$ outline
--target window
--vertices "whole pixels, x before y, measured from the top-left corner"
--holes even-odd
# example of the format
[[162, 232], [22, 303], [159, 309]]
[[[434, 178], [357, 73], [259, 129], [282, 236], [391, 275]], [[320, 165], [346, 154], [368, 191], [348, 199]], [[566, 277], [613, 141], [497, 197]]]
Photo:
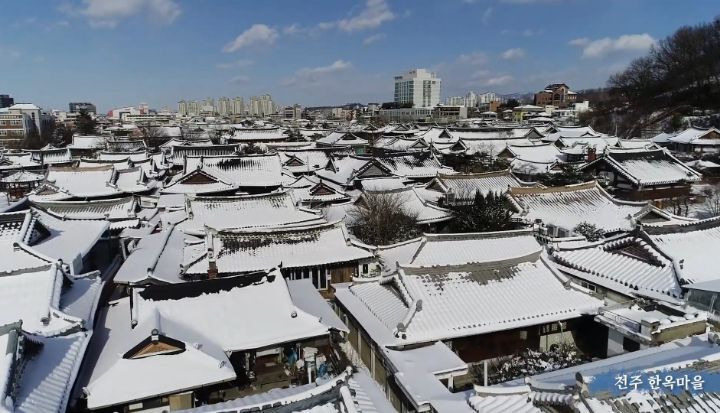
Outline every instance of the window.
[[330, 275], [328, 270], [324, 268], [320, 270], [320, 288], [323, 289], [327, 289], [328, 287], [328, 279]]
[[365, 275], [366, 274], [369, 272], [369, 268], [368, 264], [363, 264], [362, 267], [362, 271]]
[[630, 352], [632, 352], [636, 351], [640, 349], [640, 344], [624, 336], [623, 341], [623, 350]]
[[312, 271], [312, 281], [316, 288], [320, 288], [320, 285], [318, 275], [318, 270], [317, 268], [313, 268]]

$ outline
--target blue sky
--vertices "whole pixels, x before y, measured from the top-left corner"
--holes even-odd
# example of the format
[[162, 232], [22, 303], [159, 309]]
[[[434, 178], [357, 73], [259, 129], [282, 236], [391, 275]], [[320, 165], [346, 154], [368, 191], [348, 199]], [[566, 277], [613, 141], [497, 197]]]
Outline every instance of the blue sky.
[[285, 1], [267, 0], [26, 0], [4, 2], [0, 17], [0, 93], [11, 93], [19, 102], [31, 101], [47, 108], [67, 109], [68, 101], [92, 101], [101, 110], [146, 102], [153, 107], [176, 106], [177, 100], [270, 93], [278, 103], [315, 105], [392, 100], [392, 76], [415, 66], [433, 69], [443, 80], [442, 96], [465, 94], [468, 90], [507, 93], [534, 91], [548, 83], [565, 81], [574, 89], [602, 86], [610, 74], [622, 69], [631, 59], [645, 53], [649, 46], [681, 26], [708, 21], [718, 14], [718, 0], [364, 0], [358, 1], [324, 0]]

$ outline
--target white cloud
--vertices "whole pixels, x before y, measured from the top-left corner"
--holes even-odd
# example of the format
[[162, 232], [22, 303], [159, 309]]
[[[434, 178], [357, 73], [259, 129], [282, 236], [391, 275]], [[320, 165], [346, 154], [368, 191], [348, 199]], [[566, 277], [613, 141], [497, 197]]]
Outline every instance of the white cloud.
[[591, 41], [586, 38], [581, 38], [570, 40], [569, 45], [583, 47], [582, 58], [601, 58], [609, 54], [617, 52], [642, 52], [647, 51], [650, 47], [656, 43], [655, 39], [647, 33], [637, 34], [622, 35], [616, 38], [607, 37]]
[[153, 19], [165, 24], [171, 24], [181, 13], [181, 7], [173, 0], [83, 0], [84, 5], [80, 10], [76, 10], [69, 8], [65, 10], [71, 14], [80, 15], [86, 17], [91, 26], [96, 27], [114, 28], [123, 20], [138, 14], [144, 14]]
[[485, 80], [485, 85], [490, 86], [498, 86], [505, 85], [509, 83], [513, 80], [513, 77], [509, 75], [499, 75], [501, 76], [492, 77]]
[[488, 62], [488, 58], [486, 54], [482, 52], [476, 52], [478, 51], [465, 54], [461, 54], [457, 59], [459, 63], [463, 63], [475, 65], [482, 65]]
[[340, 59], [338, 59], [329, 65], [311, 68], [303, 68], [297, 71], [294, 76], [284, 80], [281, 84], [288, 86], [302, 83], [313, 84], [318, 82], [321, 78], [342, 72], [352, 67], [351, 63]]
[[216, 68], [220, 69], [241, 68], [250, 66], [254, 64], [254, 60], [245, 59], [242, 59], [231, 62], [225, 62], [216, 64]]
[[272, 45], [277, 39], [279, 35], [276, 29], [270, 27], [264, 24], [255, 24], [246, 30], [229, 43], [222, 50], [227, 53], [234, 52], [243, 48], [261, 45]]
[[508, 60], [516, 60], [524, 58], [526, 54], [525, 50], [521, 48], [512, 48], [503, 52], [501, 55], [502, 58]]
[[487, 24], [492, 16], [493, 12], [493, 7], [487, 7], [483, 13], [481, 18], [481, 22], [484, 24]]
[[342, 30], [349, 32], [375, 28], [388, 21], [393, 20], [396, 16], [390, 9], [386, 1], [384, 0], [367, 0], [365, 7], [360, 13], [347, 19], [342, 19], [337, 22], [337, 27]]
[[568, 42], [569, 45], [576, 46], [586, 46], [590, 41], [591, 40], [586, 37], [583, 37], [579, 38], [573, 39]]
[[373, 43], [377, 42], [385, 38], [387, 36], [383, 33], [378, 33], [367, 37], [363, 40], [363, 44], [365, 45], [369, 45]]
[[236, 84], [241, 84], [249, 82], [250, 78], [248, 76], [242, 75], [237, 75], [230, 79], [230, 82]]

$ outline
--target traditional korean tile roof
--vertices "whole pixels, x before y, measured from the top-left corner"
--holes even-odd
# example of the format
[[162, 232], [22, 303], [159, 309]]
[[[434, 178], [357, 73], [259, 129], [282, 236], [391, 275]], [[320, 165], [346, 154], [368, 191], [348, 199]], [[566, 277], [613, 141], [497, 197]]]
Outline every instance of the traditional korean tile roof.
[[15, 411], [31, 413], [59, 412], [66, 411], [72, 390], [82, 362], [89, 341], [92, 333], [82, 331], [64, 336], [52, 337], [44, 337], [27, 335], [26, 339], [41, 347], [37, 354], [29, 358], [24, 365], [18, 391], [14, 401]]
[[713, 128], [707, 129], [689, 128], [667, 139], [670, 142], [674, 143], [698, 145], [720, 145], [720, 130]]
[[636, 295], [651, 294], [653, 298], [660, 294], [677, 299], [682, 297], [682, 292], [672, 261], [661, 252], [655, 249], [653, 245], [642, 238], [630, 235], [621, 235], [602, 242], [582, 246], [564, 247], [559, 243], [557, 249], [552, 254], [553, 258], [565, 268], [560, 268], [570, 274], [626, 295]]
[[72, 162], [72, 156], [68, 148], [50, 148], [52, 149], [28, 150], [31, 154], [31, 160], [41, 165], [67, 164]]
[[185, 171], [189, 171], [185, 163], [185, 158], [189, 156], [197, 157], [216, 156], [229, 156], [233, 155], [237, 152], [238, 146], [237, 144], [225, 145], [177, 145], [172, 147], [170, 158], [171, 163], [176, 167], [185, 166]]
[[90, 135], [74, 135], [72, 138], [72, 143], [67, 146], [68, 148], [75, 149], [98, 149], [106, 147], [106, 137], [102, 136]]
[[[520, 145], [527, 146], [532, 145], [532, 141], [525, 138], [493, 139], [477, 139], [461, 138], [456, 145], [459, 145], [460, 149], [464, 149], [464, 153], [468, 155], [482, 155], [482, 154], [494, 156], [502, 152], [509, 145]], [[451, 150], [455, 150], [454, 146]]]
[[45, 178], [43, 174], [37, 173], [22, 170], [10, 174], [0, 178], [0, 182], [8, 184], [17, 183], [36, 183], [41, 181]]
[[346, 156], [344, 157], [333, 157], [325, 168], [316, 171], [316, 175], [325, 180], [328, 180], [339, 185], [348, 186], [353, 186], [355, 179], [371, 177], [392, 176], [392, 171], [373, 157]]
[[118, 220], [132, 218], [136, 217], [137, 200], [133, 197], [125, 197], [111, 199], [80, 201], [35, 201], [31, 204], [40, 209], [58, 217], [74, 219], [97, 219]]
[[180, 276], [183, 257], [183, 250], [186, 240], [198, 242], [194, 237], [188, 237], [173, 224], [169, 224], [162, 231], [144, 236], [132, 250], [127, 258], [120, 267], [114, 277], [113, 282], [119, 284], [139, 285], [154, 284], [170, 284], [184, 282]]
[[309, 176], [305, 175], [300, 177], [294, 182], [285, 187], [292, 188], [293, 198], [302, 204], [313, 205], [328, 203], [346, 202], [352, 199], [337, 185], [313, 176]]
[[720, 250], [720, 219], [713, 217], [705, 220], [680, 224], [654, 227], [649, 225], [644, 230], [655, 244], [662, 252], [671, 257], [676, 264], [676, 270], [682, 283], [691, 283], [711, 281], [720, 279], [720, 270], [713, 266], [714, 258], [711, 252]]
[[107, 151], [112, 152], [131, 152], [144, 151], [147, 149], [147, 145], [145, 144], [144, 140], [140, 139], [115, 139], [106, 141]]
[[59, 265], [53, 263], [35, 271], [0, 277], [0, 326], [19, 320], [23, 320], [23, 330], [30, 333], [46, 336], [62, 334], [81, 327], [84, 319], [65, 314], [60, 310], [63, 282], [66, 277]]
[[523, 390], [527, 389], [527, 392], [523, 392], [515, 394], [499, 393], [501, 394], [492, 394], [474, 395], [469, 398], [468, 402], [475, 412], [482, 413], [502, 413], [506, 412], [529, 413], [543, 413], [546, 411], [538, 407], [534, 406], [531, 397], [529, 397], [529, 388], [523, 387]]
[[[163, 319], [192, 327], [200, 336], [210, 338], [225, 351], [239, 351], [256, 349], [276, 344], [329, 335], [330, 327], [322, 323], [318, 318], [303, 311], [295, 305], [289, 293], [286, 281], [277, 269], [269, 274], [256, 279], [246, 276], [194, 282], [192, 286], [180, 284], [157, 287], [148, 287], [134, 296], [132, 312], [132, 319], [140, 321], [159, 313]], [[242, 314], [243, 328], [227, 328], [228, 319]], [[188, 293], [188, 287], [192, 288], [193, 292]]]
[[3, 252], [3, 257], [0, 261], [0, 272], [6, 275], [19, 272], [38, 271], [47, 267], [56, 260], [30, 246], [47, 237], [50, 232], [42, 223], [38, 222], [37, 217], [28, 211], [0, 214], [0, 248]]
[[115, 162], [125, 160], [127, 161], [140, 162], [148, 159], [148, 151], [144, 150], [132, 151], [103, 151], [99, 153], [97, 159], [101, 161]]
[[648, 203], [621, 201], [613, 198], [594, 182], [551, 188], [511, 188], [507, 195], [519, 212], [517, 217], [525, 222], [530, 223], [541, 220], [543, 224], [566, 229], [570, 231], [582, 222], [591, 222], [607, 232], [632, 229], [635, 225], [635, 219], [648, 210]]
[[58, 195], [64, 195], [59, 199], [66, 199], [74, 197], [81, 198], [92, 198], [105, 197], [122, 194], [115, 184], [116, 173], [112, 166], [101, 166], [97, 167], [77, 168], [79, 167], [50, 167], [48, 171], [43, 184], [32, 192], [29, 197], [31, 200], [58, 199]]
[[677, 159], [664, 149], [649, 150], [611, 151], [604, 157], [611, 167], [635, 184], [640, 185], [655, 185], [682, 182], [696, 182], [703, 178], [700, 174]]
[[412, 137], [407, 138], [395, 136], [383, 136], [383, 137], [376, 139], [373, 146], [376, 148], [391, 152], [406, 152], [427, 150], [429, 146], [422, 138]]
[[352, 133], [348, 132], [338, 131], [334, 131], [329, 134], [323, 137], [316, 140], [316, 143], [320, 146], [364, 146], [368, 144], [368, 141], [357, 136]]
[[442, 165], [437, 158], [428, 152], [419, 153], [396, 155], [388, 155], [375, 158], [378, 162], [386, 167], [393, 175], [405, 178], [412, 179], [432, 178], [441, 173], [446, 174], [454, 174], [455, 172], [452, 168]]
[[[185, 246], [183, 262], [184, 275], [206, 275], [209, 267], [209, 255], [215, 259], [219, 274], [238, 274], [261, 270], [280, 265], [284, 268], [292, 268], [311, 267], [373, 259], [372, 253], [351, 243], [346, 230], [342, 224], [332, 223], [302, 227], [248, 230], [218, 231], [207, 232], [206, 241]], [[209, 247], [213, 248], [211, 252], [207, 252]]]
[[238, 191], [238, 187], [232, 183], [227, 181], [225, 177], [216, 176], [213, 172], [209, 172], [201, 169], [197, 169], [182, 175], [176, 175], [170, 183], [160, 190], [162, 194], [199, 194], [226, 193]]
[[[137, 166], [130, 168], [117, 170], [115, 184], [119, 190], [125, 193], [140, 193], [150, 191], [157, 185], [156, 181], [148, 179], [145, 171], [141, 166]], [[149, 166], [149, 161], [145, 163]]]
[[186, 174], [197, 169], [201, 169], [234, 185], [242, 187], [271, 187], [280, 186], [284, 183], [293, 180], [283, 174], [280, 158], [276, 153], [269, 155], [233, 156], [186, 156], [185, 161], [185, 166], [184, 170]]
[[505, 150], [500, 154], [507, 153], [507, 156], [513, 158], [531, 162], [546, 163], [552, 163], [564, 160], [563, 159], [563, 155], [556, 146], [548, 143], [546, 144], [516, 145], [508, 145]]
[[203, 234], [206, 226], [216, 229], [243, 229], [267, 227], [278, 227], [299, 226], [326, 222], [319, 213], [296, 206], [296, 200], [289, 191], [281, 191], [267, 194], [220, 197], [188, 197], [186, 201], [186, 211], [188, 219], [179, 225], [185, 232], [195, 234]]
[[[94, 361], [88, 367], [87, 377], [82, 377], [81, 382], [86, 391], [88, 407], [92, 409], [124, 404], [233, 380], [237, 378], [228, 358], [219, 346], [212, 339], [213, 335], [205, 335], [195, 329], [195, 325], [159, 311], [145, 301], [135, 303], [151, 310], [139, 318], [133, 318], [130, 299], [126, 297], [110, 304], [100, 322], [101, 326], [97, 331], [88, 351], [88, 359]], [[153, 329], [157, 332], [158, 341], [170, 339], [174, 346], [181, 346], [185, 351], [167, 354], [162, 353], [136, 358], [132, 357], [134, 350], [147, 341], [148, 345], [153, 338]], [[188, 308], [201, 309], [187, 301]], [[131, 322], [137, 320], [137, 325], [133, 328]]]
[[454, 199], [453, 204], [462, 204], [472, 202], [476, 193], [479, 192], [484, 196], [491, 192], [498, 194], [502, 194], [512, 187], [534, 186], [530, 184], [521, 181], [517, 178], [508, 170], [483, 173], [467, 174], [458, 174], [450, 175], [440, 174], [432, 181], [427, 186], [428, 189], [438, 191], [444, 194], [452, 193]]
[[541, 247], [531, 230], [516, 230], [481, 233], [451, 234], [425, 234], [410, 260], [399, 263], [407, 267], [427, 267], [484, 263], [489, 263], [506, 260], [516, 260], [531, 257], [536, 257], [541, 252]]
[[257, 129], [236, 129], [232, 135], [228, 136], [228, 141], [233, 142], [255, 142], [276, 141], [288, 139], [288, 135], [286, 134], [284, 129], [278, 128], [261, 128]]
[[320, 150], [278, 150], [281, 160], [283, 168], [293, 173], [309, 173], [324, 168], [328, 162], [330, 153], [328, 151]]

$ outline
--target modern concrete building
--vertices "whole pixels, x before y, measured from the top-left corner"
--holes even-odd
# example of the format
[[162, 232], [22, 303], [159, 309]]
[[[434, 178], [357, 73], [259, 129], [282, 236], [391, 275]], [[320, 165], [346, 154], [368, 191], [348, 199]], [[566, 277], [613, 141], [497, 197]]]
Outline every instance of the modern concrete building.
[[394, 96], [394, 101], [399, 104], [410, 104], [414, 107], [419, 108], [435, 107], [440, 101], [441, 81], [435, 74], [424, 69], [415, 69], [394, 78], [395, 85]]

